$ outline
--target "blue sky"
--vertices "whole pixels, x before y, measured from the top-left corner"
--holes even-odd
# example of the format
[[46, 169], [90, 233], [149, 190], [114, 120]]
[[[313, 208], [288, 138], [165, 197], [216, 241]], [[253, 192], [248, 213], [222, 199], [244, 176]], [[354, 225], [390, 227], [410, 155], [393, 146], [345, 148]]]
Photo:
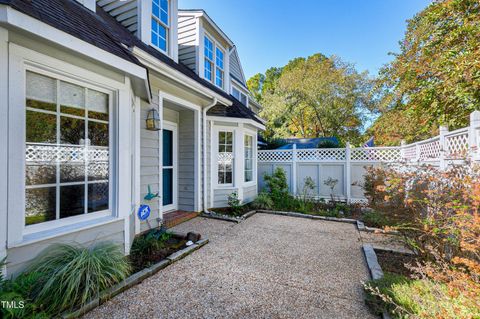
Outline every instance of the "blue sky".
[[388, 52], [398, 52], [398, 43], [403, 37], [406, 27], [406, 21], [428, 5], [429, 0], [300, 0], [293, 1], [279, 0], [179, 0], [179, 8], [202, 8], [237, 45], [244, 70], [247, 78], [272, 66], [283, 66], [294, 57], [307, 56], [318, 52], [328, 55], [337, 55], [345, 61], [354, 63], [359, 71], [367, 70], [374, 76], [381, 66], [392, 59]]

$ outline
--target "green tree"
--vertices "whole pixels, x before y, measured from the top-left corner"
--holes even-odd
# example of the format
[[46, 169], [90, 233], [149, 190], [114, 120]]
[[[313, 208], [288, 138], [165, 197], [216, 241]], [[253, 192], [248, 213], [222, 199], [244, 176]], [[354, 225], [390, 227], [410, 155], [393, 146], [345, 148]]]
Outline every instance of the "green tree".
[[409, 142], [430, 137], [437, 134], [438, 125], [446, 125], [453, 129], [468, 125], [469, 114], [480, 106], [480, 0], [439, 0], [434, 2], [408, 22], [404, 39], [400, 43], [400, 53], [396, 54], [394, 60], [380, 71], [377, 88], [381, 94], [380, 116], [369, 131], [376, 136], [377, 143], [396, 144], [403, 138]]
[[306, 58], [295, 58], [282, 68], [271, 68], [266, 71], [265, 75], [257, 74], [248, 81], [250, 89], [263, 105], [261, 116], [267, 120], [267, 129], [265, 134], [267, 138], [298, 137], [311, 137], [336, 136], [343, 140], [358, 141], [364, 117], [364, 111], [373, 108], [370, 92], [372, 86], [372, 82], [366, 73], [358, 73], [352, 65], [344, 62], [336, 57], [327, 57], [321, 54], [316, 54]]

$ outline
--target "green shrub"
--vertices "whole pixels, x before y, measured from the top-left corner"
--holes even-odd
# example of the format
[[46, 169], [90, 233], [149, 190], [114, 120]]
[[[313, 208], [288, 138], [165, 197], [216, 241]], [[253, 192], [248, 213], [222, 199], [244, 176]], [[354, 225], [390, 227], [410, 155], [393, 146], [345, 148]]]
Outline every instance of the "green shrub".
[[371, 227], [383, 228], [383, 227], [392, 225], [392, 223], [386, 216], [386, 215], [374, 210], [370, 210], [372, 211], [363, 212], [362, 215], [362, 219], [364, 223]]
[[0, 317], [8, 319], [11, 318], [34, 318], [38, 319], [51, 317], [42, 309], [41, 305], [37, 304], [34, 298], [36, 292], [36, 288], [39, 282], [42, 282], [44, 277], [43, 274], [37, 273], [23, 273], [14, 279], [8, 280], [3, 280], [0, 290], [0, 300], [4, 301], [13, 302], [18, 306], [14, 308], [1, 307], [0, 312]]
[[288, 210], [296, 207], [298, 203], [293, 196], [289, 194], [289, 191], [285, 171], [279, 167], [275, 169], [272, 175], [266, 174], [264, 176], [264, 180], [271, 198], [274, 203], [274, 208], [278, 210]]
[[242, 206], [238, 197], [238, 193], [235, 191], [236, 192], [232, 192], [228, 197], [228, 206], [230, 207], [231, 211], [234, 215], [239, 215], [242, 211]]
[[273, 208], [274, 206], [274, 204], [268, 193], [264, 192], [262, 192], [258, 194], [258, 195], [252, 203], [252, 207], [256, 209], [264, 209], [268, 210]]
[[172, 236], [170, 233], [166, 232], [166, 229], [162, 228], [151, 230], [144, 234], [135, 238], [132, 244], [131, 251], [131, 259], [143, 259], [151, 255], [156, 251], [165, 247], [167, 242]]
[[375, 314], [379, 314], [386, 309], [394, 318], [479, 318], [480, 314], [480, 309], [474, 300], [468, 297], [466, 293], [454, 294], [450, 294], [447, 285], [442, 283], [438, 283], [427, 279], [409, 279], [403, 276], [389, 273], [385, 273], [384, 277], [380, 279], [368, 281], [365, 285], [365, 289], [367, 294], [366, 301]]
[[86, 304], [90, 300], [97, 296], [100, 292], [124, 279], [129, 275], [131, 267], [124, 255], [123, 251], [119, 245], [109, 242], [103, 242], [86, 247], [70, 244], [55, 244], [45, 249], [28, 269], [26, 273], [42, 273], [44, 280], [34, 284], [35, 290], [35, 300], [39, 303], [44, 305], [49, 313], [57, 314], [66, 310], [72, 310], [76, 307]]

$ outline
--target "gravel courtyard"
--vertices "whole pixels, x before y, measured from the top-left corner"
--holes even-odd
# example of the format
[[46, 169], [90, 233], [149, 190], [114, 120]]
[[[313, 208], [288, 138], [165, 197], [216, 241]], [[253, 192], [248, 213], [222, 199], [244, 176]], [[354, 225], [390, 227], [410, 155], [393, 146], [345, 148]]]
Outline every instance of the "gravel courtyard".
[[362, 243], [358, 230], [350, 224], [262, 214], [256, 214], [242, 223], [237, 224], [211, 219], [197, 218], [173, 228], [179, 231], [195, 231], [210, 239], [210, 243], [199, 250], [163, 270], [87, 314], [85, 318], [370, 318], [377, 318], [368, 312], [363, 300], [363, 292], [361, 282], [369, 278], [361, 247]]

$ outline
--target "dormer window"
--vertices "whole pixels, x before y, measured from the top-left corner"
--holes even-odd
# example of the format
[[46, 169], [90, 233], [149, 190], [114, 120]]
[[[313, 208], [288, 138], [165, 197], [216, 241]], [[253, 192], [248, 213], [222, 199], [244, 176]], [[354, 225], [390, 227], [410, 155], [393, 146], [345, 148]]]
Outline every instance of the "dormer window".
[[212, 82], [213, 82], [213, 63], [214, 65], [213, 58], [213, 47], [214, 47], [213, 43], [209, 38], [205, 36], [204, 44], [205, 50], [204, 48], [205, 64], [204, 70], [205, 68], [205, 75], [204, 73], [205, 79], [206, 79]]
[[243, 93], [239, 90], [232, 86], [232, 95], [239, 101], [243, 104], [243, 105], [248, 106], [248, 100], [247, 95]]
[[151, 43], [156, 47], [165, 52], [167, 52], [168, 48], [169, 20], [169, 0], [152, 0], [151, 36]]
[[225, 65], [224, 64], [225, 54], [223, 49], [206, 35], [204, 38], [204, 75], [205, 79], [213, 83], [220, 88], [224, 89], [224, 69]]
[[217, 47], [216, 50], [216, 76], [215, 83], [218, 87], [223, 88], [224, 78], [224, 54], [222, 50]]

